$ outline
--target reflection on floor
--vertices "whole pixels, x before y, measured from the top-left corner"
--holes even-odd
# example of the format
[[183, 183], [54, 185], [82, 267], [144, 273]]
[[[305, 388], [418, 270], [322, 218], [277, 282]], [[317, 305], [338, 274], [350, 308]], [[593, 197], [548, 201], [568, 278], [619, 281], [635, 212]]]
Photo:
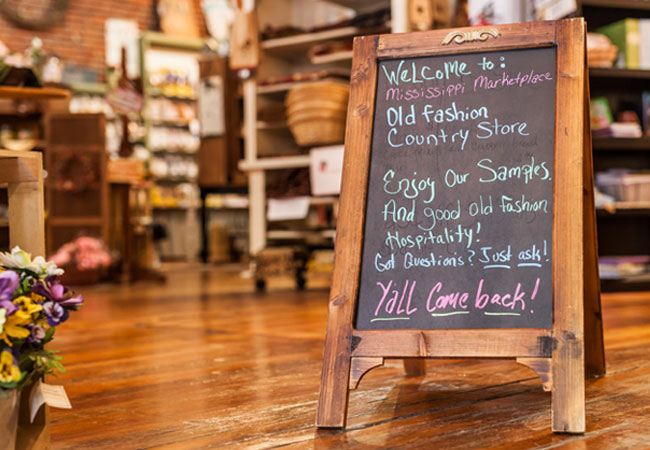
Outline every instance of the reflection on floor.
[[86, 306], [59, 329], [53, 346], [64, 354], [67, 373], [52, 383], [65, 385], [74, 409], [52, 411], [52, 443], [54, 449], [198, 449], [218, 447], [235, 448], [418, 448], [460, 449], [479, 448], [647, 448], [650, 438], [650, 293], [608, 295], [603, 299], [608, 377], [587, 383], [587, 434], [583, 436], [553, 435], [550, 431], [550, 394], [541, 391], [541, 382], [532, 371], [509, 360], [430, 360], [426, 377], [404, 378], [401, 361], [389, 361], [386, 366], [371, 371], [351, 395], [347, 430], [319, 431], [314, 427], [328, 298], [326, 288], [296, 292], [290, 280], [270, 281], [268, 293], [255, 294], [252, 280], [241, 278], [241, 267], [207, 268], [200, 266], [175, 266], [166, 284], [107, 285], [78, 288], [86, 295]]

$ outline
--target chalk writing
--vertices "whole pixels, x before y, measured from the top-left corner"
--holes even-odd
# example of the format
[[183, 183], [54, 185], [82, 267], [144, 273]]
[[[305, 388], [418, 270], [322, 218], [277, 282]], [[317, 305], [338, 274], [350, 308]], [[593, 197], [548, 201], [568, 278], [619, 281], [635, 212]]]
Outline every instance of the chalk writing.
[[555, 48], [547, 48], [379, 61], [371, 154], [356, 325], [359, 329], [542, 328], [552, 325], [552, 252], [555, 68]]

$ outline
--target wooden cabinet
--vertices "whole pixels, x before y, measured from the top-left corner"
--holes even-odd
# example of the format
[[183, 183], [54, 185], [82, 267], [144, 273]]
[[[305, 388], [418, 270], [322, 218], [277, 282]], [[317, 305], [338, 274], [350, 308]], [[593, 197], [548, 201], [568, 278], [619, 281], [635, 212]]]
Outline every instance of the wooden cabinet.
[[47, 135], [48, 145], [45, 157], [45, 167], [48, 173], [46, 180], [46, 208], [47, 212], [46, 233], [47, 255], [51, 255], [64, 244], [84, 235], [99, 238], [107, 243], [109, 218], [107, 170], [107, 155], [105, 149], [105, 118], [103, 114], [57, 114], [48, 115], [47, 126]]

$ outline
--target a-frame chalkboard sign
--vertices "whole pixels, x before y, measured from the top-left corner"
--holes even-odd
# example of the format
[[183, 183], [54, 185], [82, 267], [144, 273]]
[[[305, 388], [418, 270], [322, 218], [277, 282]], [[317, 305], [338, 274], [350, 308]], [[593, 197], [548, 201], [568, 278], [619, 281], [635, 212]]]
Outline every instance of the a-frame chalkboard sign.
[[425, 358], [512, 358], [538, 372], [545, 390], [552, 390], [552, 430], [577, 434], [585, 431], [584, 376], [602, 376], [605, 372], [593, 199], [584, 20], [570, 20], [363, 37], [355, 38], [339, 218], [317, 421], [319, 427], [345, 427], [349, 393], [368, 370], [383, 364], [385, 358], [404, 358], [407, 373], [423, 374]]

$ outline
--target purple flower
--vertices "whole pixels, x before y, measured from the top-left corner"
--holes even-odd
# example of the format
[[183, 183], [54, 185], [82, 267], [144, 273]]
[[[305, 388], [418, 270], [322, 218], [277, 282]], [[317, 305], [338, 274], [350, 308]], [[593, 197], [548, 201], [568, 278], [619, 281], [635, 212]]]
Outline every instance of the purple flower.
[[67, 309], [78, 309], [83, 303], [83, 299], [81, 295], [75, 295], [74, 292], [60, 284], [60, 283], [52, 278], [49, 278], [44, 281], [40, 281], [35, 284], [33, 288], [33, 292], [45, 298], [58, 304]]
[[19, 283], [19, 276], [15, 271], [8, 270], [0, 273], [0, 308], [6, 309], [6, 314], [10, 315], [17, 311], [19, 307], [11, 302], [13, 295], [17, 288]]
[[68, 317], [69, 313], [59, 304], [52, 301], [48, 301], [43, 304], [43, 311], [48, 319], [48, 324], [51, 326], [56, 326], [65, 321]]
[[32, 324], [29, 325], [30, 331], [30, 335], [27, 339], [27, 342], [35, 344], [40, 344], [45, 337], [46, 333], [45, 329], [40, 325]]

